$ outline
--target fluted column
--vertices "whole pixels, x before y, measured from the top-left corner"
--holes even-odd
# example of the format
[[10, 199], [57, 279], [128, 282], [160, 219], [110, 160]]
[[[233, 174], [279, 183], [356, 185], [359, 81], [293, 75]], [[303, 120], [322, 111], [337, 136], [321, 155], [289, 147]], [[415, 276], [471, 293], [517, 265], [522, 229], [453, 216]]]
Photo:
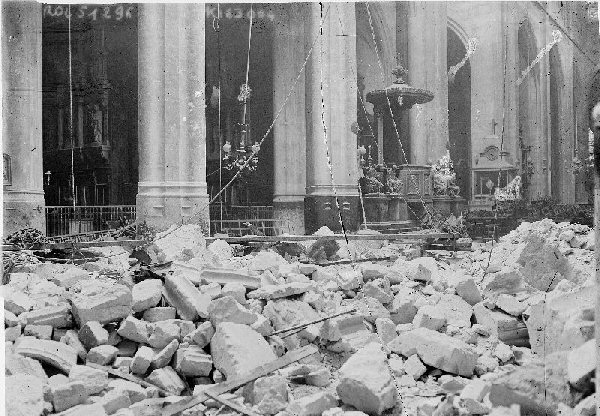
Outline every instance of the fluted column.
[[[335, 200], [337, 195], [343, 220], [347, 229], [357, 228], [359, 219], [358, 168], [356, 137], [351, 130], [352, 124], [356, 122], [357, 113], [356, 46], [356, 16], [354, 3], [323, 3], [323, 10], [319, 3], [311, 3], [306, 6], [309, 11], [306, 36], [309, 48], [315, 38], [319, 36], [307, 66], [306, 86], [307, 170], [305, 209], [306, 232], [312, 232], [324, 225], [335, 230], [340, 230], [339, 215]], [[333, 184], [327, 158], [329, 153], [333, 173]], [[322, 15], [322, 34], [320, 33]]]
[[274, 117], [283, 108], [274, 126], [274, 197], [273, 201], [275, 217], [278, 221], [282, 231], [294, 234], [304, 234], [304, 205], [306, 174], [306, 123], [304, 111], [305, 107], [305, 72], [301, 74], [298, 81], [285, 106], [285, 100], [297, 77], [305, 58], [304, 43], [304, 22], [302, 18], [305, 5], [295, 4], [280, 5], [279, 19], [275, 27], [275, 33], [273, 39], [273, 87]]
[[3, 151], [11, 160], [10, 166], [4, 166], [5, 173], [3, 190], [4, 236], [19, 229], [27, 227], [35, 228], [45, 233], [42, 145], [42, 80], [41, 76], [42, 58], [42, 4], [31, 1], [4, 1], [2, 5], [2, 85], [2, 98], [3, 102], [2, 125]]
[[138, 30], [139, 120], [138, 124], [139, 150], [139, 179], [137, 201], [137, 214], [139, 219], [158, 229], [164, 229], [172, 224], [190, 220], [208, 227], [208, 199], [206, 181], [205, 134], [206, 136], [204, 87], [205, 77], [204, 37], [205, 13], [204, 4], [144, 4], [139, 6]]
[[430, 164], [446, 153], [446, 147], [448, 140], [448, 88], [447, 65], [447, 19], [446, 2], [436, 1], [410, 2], [408, 6], [408, 36], [409, 82], [413, 87], [426, 89], [433, 92], [435, 96], [431, 102], [421, 105], [416, 105], [410, 112], [411, 163], [420, 164]]

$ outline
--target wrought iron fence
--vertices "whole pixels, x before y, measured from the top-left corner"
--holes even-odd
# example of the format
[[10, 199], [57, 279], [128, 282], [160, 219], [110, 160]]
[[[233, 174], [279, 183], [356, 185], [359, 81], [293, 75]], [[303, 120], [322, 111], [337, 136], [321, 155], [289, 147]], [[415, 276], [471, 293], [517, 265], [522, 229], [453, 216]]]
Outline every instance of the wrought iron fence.
[[117, 228], [135, 221], [136, 215], [136, 205], [112, 205], [110, 206], [48, 206], [45, 208], [46, 222], [46, 233], [48, 237], [78, 234], [113, 229]]
[[211, 235], [218, 233], [225, 233], [234, 236], [240, 236], [252, 234], [277, 235], [280, 234], [281, 221], [274, 218], [273, 206], [229, 206], [217, 204], [211, 204], [210, 209], [210, 219]]

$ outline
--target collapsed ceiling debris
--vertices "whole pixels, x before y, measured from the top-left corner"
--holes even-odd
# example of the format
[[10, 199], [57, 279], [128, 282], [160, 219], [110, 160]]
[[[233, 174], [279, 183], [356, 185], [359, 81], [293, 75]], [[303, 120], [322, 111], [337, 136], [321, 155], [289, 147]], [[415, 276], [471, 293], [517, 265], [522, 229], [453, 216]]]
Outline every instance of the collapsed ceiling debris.
[[[594, 291], [593, 234], [588, 227], [544, 220], [534, 223], [525, 223], [495, 243], [474, 243], [472, 251], [430, 250], [425, 257], [413, 245], [379, 240], [326, 243], [322, 240], [289, 242], [283, 257], [273, 245], [238, 257], [236, 246], [219, 239], [207, 244], [197, 225], [184, 225], [157, 236], [141, 257], [126, 247], [85, 247], [94, 255], [77, 264], [53, 262], [20, 250], [2, 289], [5, 316], [7, 413], [11, 415], [215, 415], [219, 414], [272, 415], [475, 415], [594, 414], [593, 373], [595, 368], [593, 330]], [[305, 253], [317, 253], [328, 260], [324, 265], [307, 262]]]

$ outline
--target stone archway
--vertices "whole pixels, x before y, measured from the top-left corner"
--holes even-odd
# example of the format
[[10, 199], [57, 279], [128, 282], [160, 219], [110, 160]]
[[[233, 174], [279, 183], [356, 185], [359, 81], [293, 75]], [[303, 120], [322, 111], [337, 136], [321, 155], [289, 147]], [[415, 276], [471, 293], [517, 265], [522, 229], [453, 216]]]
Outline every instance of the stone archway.
[[566, 173], [565, 164], [568, 163], [570, 158], [563, 153], [564, 145], [563, 141], [568, 137], [563, 137], [562, 133], [561, 124], [562, 92], [564, 85], [563, 73], [558, 49], [555, 47], [550, 50], [550, 89], [549, 93], [550, 97], [550, 152], [549, 156], [551, 161], [550, 169], [551, 191], [552, 198], [558, 201], [562, 200], [561, 190], [563, 186], [563, 181], [566, 180]]
[[[539, 89], [540, 85], [539, 66], [535, 65], [523, 79], [518, 88], [518, 141], [520, 150], [521, 172], [524, 195], [526, 199], [535, 198], [541, 191], [535, 180], [541, 173], [542, 166], [539, 145], [539, 130], [540, 126], [538, 110], [539, 106]], [[518, 31], [518, 53], [519, 77], [537, 55], [536, 41], [529, 21], [525, 20], [520, 23]]]
[[[448, 80], [448, 127], [450, 156], [453, 162], [457, 178], [457, 183], [461, 190], [461, 196], [469, 201], [471, 194], [471, 67], [468, 60], [463, 67], [459, 69], [454, 78]], [[464, 42], [456, 31], [449, 24], [447, 36], [447, 65], [448, 69], [460, 62], [465, 55], [467, 50]]]

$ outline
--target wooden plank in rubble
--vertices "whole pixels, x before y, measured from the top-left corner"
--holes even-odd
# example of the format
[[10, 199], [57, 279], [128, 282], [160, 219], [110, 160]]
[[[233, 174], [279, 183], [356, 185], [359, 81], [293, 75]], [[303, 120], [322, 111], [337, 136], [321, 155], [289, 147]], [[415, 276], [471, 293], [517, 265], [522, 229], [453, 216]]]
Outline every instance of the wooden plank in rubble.
[[313, 345], [309, 345], [304, 347], [294, 350], [271, 362], [258, 367], [251, 372], [234, 379], [226, 381], [204, 391], [184, 402], [180, 402], [169, 405], [164, 408], [162, 412], [162, 416], [172, 416], [189, 408], [202, 403], [211, 397], [205, 392], [208, 391], [211, 396], [215, 397], [235, 389], [255, 380], [260, 377], [265, 376], [277, 370], [318, 352], [318, 348]]

